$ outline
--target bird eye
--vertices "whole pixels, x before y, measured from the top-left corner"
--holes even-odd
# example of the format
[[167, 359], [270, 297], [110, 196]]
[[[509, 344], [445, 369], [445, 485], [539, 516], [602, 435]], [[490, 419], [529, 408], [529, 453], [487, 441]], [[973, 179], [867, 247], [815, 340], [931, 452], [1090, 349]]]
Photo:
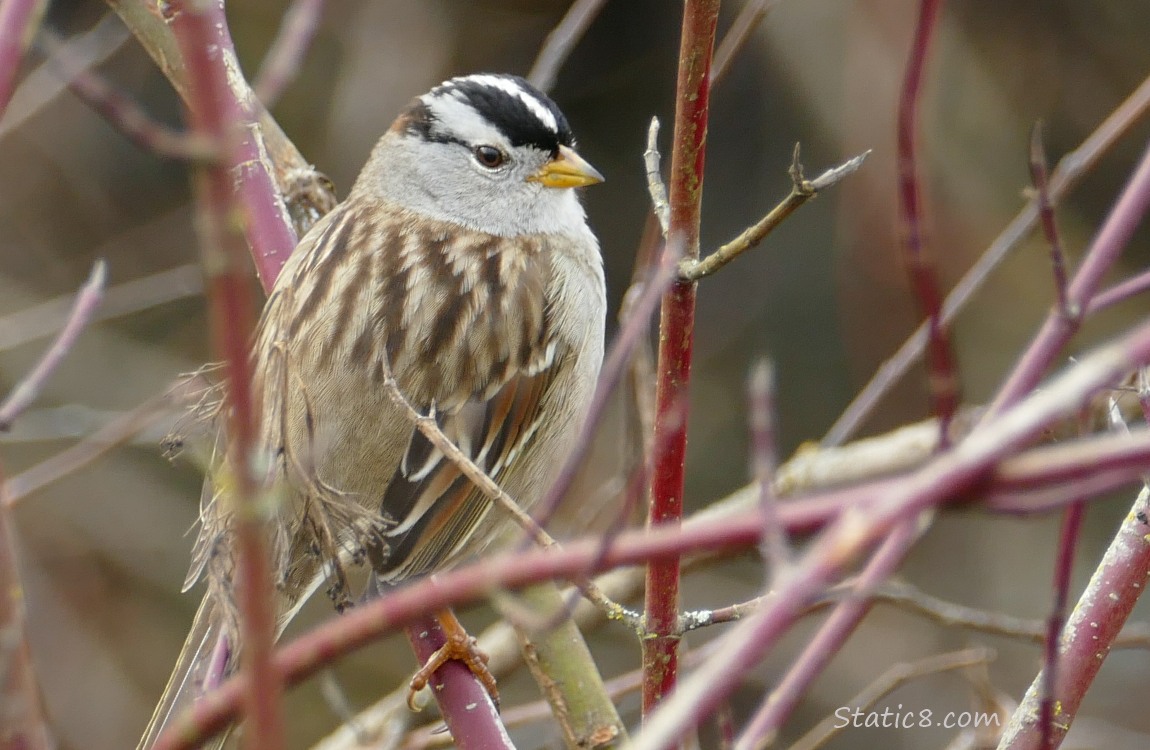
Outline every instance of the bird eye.
[[487, 168], [492, 169], [496, 168], [502, 165], [506, 158], [505, 154], [497, 147], [489, 145], [480, 145], [474, 149], [474, 155], [479, 164]]

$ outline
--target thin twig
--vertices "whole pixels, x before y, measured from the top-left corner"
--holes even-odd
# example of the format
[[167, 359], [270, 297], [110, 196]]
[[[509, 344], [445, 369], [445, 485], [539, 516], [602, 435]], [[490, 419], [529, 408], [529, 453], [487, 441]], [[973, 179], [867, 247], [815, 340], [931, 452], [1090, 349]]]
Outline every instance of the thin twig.
[[0, 431], [7, 431], [18, 416], [35, 401], [45, 383], [74, 345], [81, 332], [87, 327], [102, 298], [106, 277], [106, 264], [102, 259], [96, 261], [88, 278], [77, 294], [66, 323], [52, 344], [29, 374], [17, 384], [4, 402], [0, 403]]
[[855, 581], [851, 594], [839, 602], [781, 679], [772, 689], [739, 738], [734, 750], [748, 750], [772, 744], [780, 730], [812, 683], [825, 669], [869, 611], [872, 603], [870, 592], [893, 574], [926, 527], [917, 517], [904, 521], [890, 533]]
[[276, 36], [262, 63], [253, 85], [255, 96], [269, 109], [273, 106], [285, 89], [295, 78], [320, 22], [326, 0], [295, 0], [285, 13]]
[[109, 423], [85, 439], [12, 477], [9, 481], [6, 502], [12, 505], [21, 502], [48, 485], [89, 465], [116, 447], [126, 442], [170, 413], [171, 406], [183, 399], [174, 390], [166, 390]]
[[[13, 94], [7, 111], [0, 123], [0, 140], [25, 124], [40, 112], [68, 87], [52, 63], [43, 63], [27, 75]], [[85, 70], [94, 68], [104, 62], [121, 49], [130, 36], [127, 30], [114, 13], [106, 13], [97, 24], [86, 31], [68, 38], [64, 43], [67, 55]]]
[[[864, 712], [872, 708], [877, 702], [897, 689], [913, 681], [936, 674], [970, 667], [991, 662], [997, 656], [991, 648], [974, 648], [927, 657], [912, 662], [895, 665], [844, 704]], [[849, 725], [843, 726], [837, 714], [825, 718], [790, 746], [788, 750], [816, 750], [829, 742]]]
[[721, 636], [723, 644], [714, 658], [680, 683], [677, 688], [647, 720], [645, 732], [634, 740], [632, 750], [662, 750], [672, 746], [731, 693], [747, 673], [782, 636], [802, 612], [803, 604], [825, 587], [832, 577], [897, 525], [977, 485], [998, 462], [1030, 443], [1049, 425], [1080, 406], [1099, 389], [1150, 360], [1150, 324], [1142, 324], [1132, 332], [1085, 357], [1038, 392], [996, 418], [984, 421], [952, 450], [943, 453], [874, 502], [843, 513], [811, 543], [788, 577], [776, 587], [772, 603]]
[[[1080, 309], [1088, 306], [1104, 277], [1126, 246], [1150, 205], [1150, 148], [1148, 148], [1088, 249], [1067, 291], [1067, 304], [1070, 309]], [[1044, 376], [1062, 349], [1079, 328], [1080, 320], [1066, 317], [1056, 309], [1048, 315], [1035, 339], [1020, 358], [989, 408], [987, 417], [998, 413], [1030, 392]]]
[[538, 525], [546, 526], [571, 487], [591, 447], [595, 433], [605, 413], [611, 397], [626, 372], [631, 354], [647, 334], [655, 306], [670, 284], [682, 253], [681, 245], [671, 242], [664, 250], [659, 264], [647, 280], [632, 285], [634, 302], [606, 355], [598, 379], [595, 392], [577, 437], [556, 478], [533, 510]]
[[40, 32], [39, 43], [75, 95], [98, 113], [128, 140], [142, 150], [164, 157], [192, 161], [208, 161], [219, 157], [213, 143], [193, 133], [183, 133], [155, 120], [125, 93], [117, 89], [99, 74], [87, 68], [84, 61], [72, 57], [64, 41], [54, 31], [45, 28]]
[[919, 174], [917, 146], [919, 121], [919, 105], [925, 69], [942, 4], [941, 0], [921, 0], [911, 49], [906, 68], [899, 101], [897, 137], [900, 217], [904, 235], [902, 246], [904, 260], [920, 313], [928, 318], [927, 377], [933, 412], [939, 418], [940, 446], [944, 448], [949, 444], [949, 427], [959, 404], [959, 386], [957, 365], [942, 311], [943, 297], [934, 258], [925, 245], [922, 210], [922, 191]]
[[652, 117], [648, 132], [646, 149], [643, 153], [648, 191], [654, 214], [660, 226], [664, 240], [667, 236], [669, 219], [669, 208], [666, 187], [661, 175], [661, 160], [657, 142], [660, 125], [657, 117]]
[[16, 86], [15, 82], [28, 43], [35, 36], [34, 31], [39, 25], [48, 4], [47, 0], [7, 0], [0, 5], [0, 118], [5, 112]]
[[[1119, 139], [1150, 110], [1150, 77], [1148, 77], [1074, 150], [1061, 158], [1050, 179], [1049, 190], [1051, 201], [1056, 203], [1072, 189], [1080, 180]], [[923, 322], [889, 359], [884, 362], [836, 421], [821, 442], [824, 447], [840, 445], [854, 435], [886, 394], [906, 373], [923, 352], [928, 340], [927, 322]], [[943, 321], [949, 324], [1006, 256], [1028, 236], [1039, 219], [1035, 201], [1031, 200], [998, 236], [949, 293], [943, 305]]]
[[722, 79], [728, 72], [734, 59], [770, 11], [779, 4], [780, 0], [750, 0], [745, 3], [729, 29], [717, 46], [710, 76], [712, 86]]
[[17, 568], [15, 538], [11, 525], [10, 507], [6, 493], [7, 482], [0, 469], [0, 591], [4, 592], [0, 599], [0, 703], [3, 707], [2, 724], [0, 740], [5, 748], [36, 750], [52, 750], [57, 746], [49, 732], [40, 697], [40, 688], [33, 666], [28, 644], [24, 592]]
[[1048, 169], [1042, 135], [1042, 122], [1035, 122], [1031, 132], [1029, 162], [1033, 186], [1036, 192], [1036, 202], [1044, 235], [1050, 248], [1051, 265], [1055, 284], [1057, 307], [1065, 317], [1075, 317], [1081, 314], [1081, 309], [1072, 308], [1067, 297], [1067, 275], [1065, 254], [1062, 245], [1050, 196]]
[[575, 0], [559, 23], [546, 38], [526, 79], [543, 92], [549, 92], [556, 82], [559, 71], [600, 11], [606, 0]]
[[[447, 460], [451, 461], [472, 484], [489, 499], [493, 501], [521, 527], [535, 544], [544, 549], [556, 549], [560, 546], [551, 535], [504, 490], [451, 441], [439, 428], [434, 418], [420, 414], [402, 393], [392, 373], [385, 363], [384, 388], [389, 400], [404, 412], [405, 416], [413, 425]], [[585, 596], [606, 611], [613, 612], [627, 611], [603, 595], [591, 581], [582, 581], [579, 585]]]
[[1082, 314], [1086, 317], [1140, 294], [1150, 289], [1150, 271], [1144, 271], [1101, 292], [1094, 296]]
[[774, 491], [774, 480], [778, 462], [775, 426], [775, 411], [774, 394], [775, 382], [773, 368], [769, 360], [763, 358], [752, 368], [747, 387], [749, 412], [752, 474], [760, 489], [760, 509], [764, 520], [763, 540], [761, 547], [764, 560], [767, 564], [767, 582], [784, 575], [791, 562], [791, 554], [784, 529], [778, 520], [778, 499]]
[[792, 181], [791, 192], [758, 222], [744, 231], [737, 237], [700, 260], [685, 259], [680, 265], [680, 279], [687, 281], [696, 281], [716, 272], [740, 255], [756, 246], [796, 210], [823, 190], [836, 184], [848, 175], [858, 170], [869, 154], [869, 150], [837, 166], [827, 170], [813, 180], [805, 180], [800, 159], [800, 147], [796, 143], [791, 166], [788, 171]]
[[[128, 315], [172, 301], [203, 294], [202, 272], [197, 264], [187, 264], [106, 287], [100, 306], [93, 312], [90, 324]], [[68, 321], [73, 299], [73, 295], [63, 295], [0, 317], [0, 353], [42, 338], [57, 334]]]

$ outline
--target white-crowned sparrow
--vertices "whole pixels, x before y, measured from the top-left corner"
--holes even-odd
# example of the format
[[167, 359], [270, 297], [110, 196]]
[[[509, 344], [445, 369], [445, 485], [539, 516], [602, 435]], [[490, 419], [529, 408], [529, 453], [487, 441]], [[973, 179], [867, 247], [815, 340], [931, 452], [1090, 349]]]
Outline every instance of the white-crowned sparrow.
[[[574, 188], [602, 181], [600, 174], [576, 154], [570, 126], [553, 101], [520, 78], [506, 75], [474, 75], [448, 80], [412, 102], [379, 141], [348, 196], [301, 240], [276, 283], [256, 330], [253, 358], [266, 482], [280, 502], [268, 526], [282, 628], [312, 591], [326, 579], [338, 607], [349, 602], [341, 560], [369, 561], [379, 579], [395, 582], [441, 569], [489, 544], [507, 518], [420, 434], [389, 399], [382, 384], [389, 370], [412, 406], [435, 417], [443, 432], [523, 506], [530, 505], [546, 488], [584, 418], [602, 359], [605, 295], [601, 256]], [[231, 508], [227, 494], [205, 488], [199, 537], [187, 586], [206, 575], [208, 589], [174, 675], [140, 746], [149, 747], [181, 701], [235, 660], [219, 644], [238, 644], [232, 591]]]

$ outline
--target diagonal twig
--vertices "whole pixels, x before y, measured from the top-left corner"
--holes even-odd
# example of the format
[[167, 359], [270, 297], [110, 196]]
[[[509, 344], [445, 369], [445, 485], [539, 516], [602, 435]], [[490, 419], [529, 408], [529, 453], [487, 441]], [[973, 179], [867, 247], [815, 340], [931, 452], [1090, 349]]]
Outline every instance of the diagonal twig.
[[106, 263], [101, 259], [94, 264], [89, 276], [77, 295], [67, 321], [55, 340], [30, 373], [18, 383], [4, 402], [0, 404], [0, 431], [7, 431], [15, 419], [35, 400], [45, 383], [74, 345], [78, 337], [90, 321], [102, 298], [106, 277]]

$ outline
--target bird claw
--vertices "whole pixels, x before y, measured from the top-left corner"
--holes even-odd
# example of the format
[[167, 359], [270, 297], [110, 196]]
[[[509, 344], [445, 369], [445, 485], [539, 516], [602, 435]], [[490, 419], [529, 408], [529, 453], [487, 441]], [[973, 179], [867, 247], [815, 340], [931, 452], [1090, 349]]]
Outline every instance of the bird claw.
[[427, 685], [436, 671], [449, 661], [454, 660], [463, 662], [484, 687], [498, 710], [499, 704], [499, 694], [495, 678], [487, 666], [490, 657], [478, 648], [477, 640], [460, 629], [458, 631], [445, 633], [447, 639], [443, 646], [436, 650], [423, 666], [415, 673], [410, 682], [407, 703], [410, 710], [417, 712], [422, 709], [416, 705], [416, 696]]

